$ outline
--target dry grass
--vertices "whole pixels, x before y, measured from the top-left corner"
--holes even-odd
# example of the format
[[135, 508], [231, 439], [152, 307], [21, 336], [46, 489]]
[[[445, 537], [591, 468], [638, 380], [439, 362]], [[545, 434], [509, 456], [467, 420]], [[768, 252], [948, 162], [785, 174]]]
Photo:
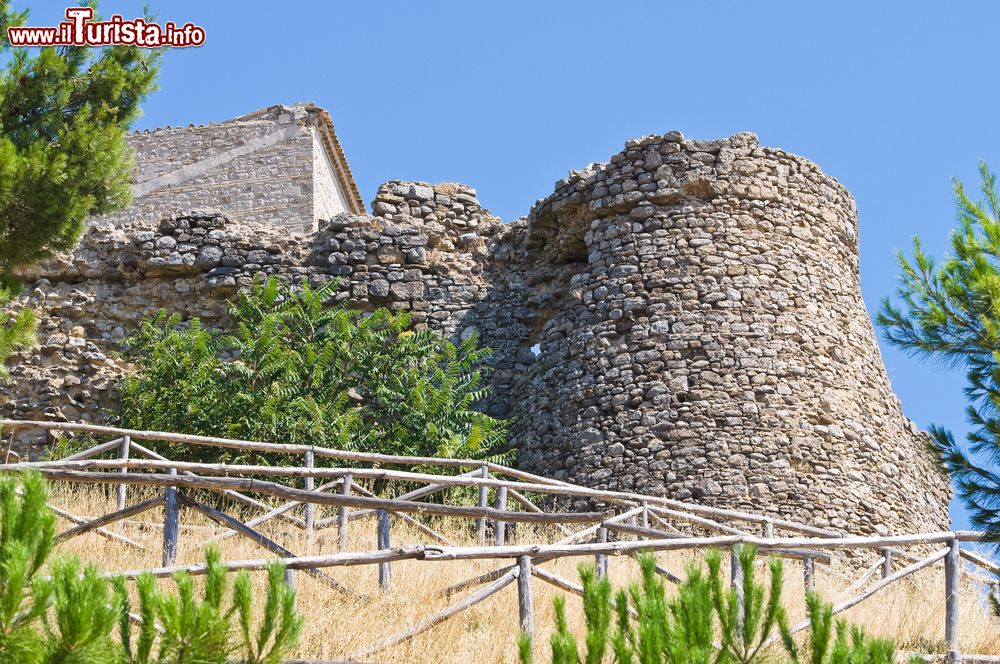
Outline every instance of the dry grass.
[[[358, 594], [348, 598], [300, 572], [296, 576], [300, 608], [307, 620], [297, 656], [321, 659], [336, 659], [407, 628], [457, 599], [443, 597], [442, 589], [501, 566], [499, 561], [420, 562], [406, 561], [392, 565], [392, 591], [386, 595], [379, 591], [376, 566], [327, 569], [335, 578]], [[382, 662], [500, 663], [516, 661], [517, 615], [516, 587], [513, 583], [497, 595], [404, 644], [366, 658]], [[847, 618], [876, 635], [894, 639], [901, 651], [944, 651], [943, 571], [940, 565], [888, 588], [846, 613]], [[138, 516], [137, 521], [150, 523], [150, 529], [134, 523], [112, 526], [148, 547], [141, 553], [91, 533], [65, 543], [57, 550], [93, 561], [108, 571], [160, 565], [159, 509]], [[962, 652], [1000, 655], [1000, 624], [988, 614], [982, 592], [970, 583], [962, 591]], [[98, 488], [70, 489], [63, 485], [54, 487], [53, 503], [83, 515], [100, 515], [114, 510], [112, 493]], [[542, 662], [553, 624], [552, 598], [564, 592], [533, 578], [536, 618], [536, 648]], [[178, 563], [200, 561], [202, 546], [211, 531], [202, 517], [182, 510], [182, 529]], [[804, 617], [801, 565], [787, 562], [784, 601], [794, 621]], [[817, 587], [828, 600], [841, 600], [852, 570], [817, 566]], [[274, 521], [264, 531], [297, 553], [305, 553], [304, 537], [299, 529]], [[374, 521], [364, 520], [351, 522], [351, 550], [375, 549]], [[240, 537], [223, 541], [222, 550], [225, 559], [259, 558], [268, 554]], [[625, 585], [637, 577], [637, 565], [630, 559], [612, 558], [609, 572], [616, 585]], [[545, 563], [545, 568], [577, 582], [576, 567], [587, 559], [567, 559]], [[394, 520], [393, 545], [427, 541], [425, 537]], [[473, 544], [474, 536], [459, 523], [438, 523], [434, 525], [456, 541]], [[336, 550], [336, 531], [333, 527], [320, 533], [311, 553], [332, 552]], [[679, 574], [692, 554], [661, 554], [661, 564]], [[552, 539], [552, 533], [532, 532], [523, 527], [509, 537], [513, 543]], [[582, 633], [583, 618], [579, 599], [567, 601], [570, 625]], [[130, 503], [143, 497], [138, 492], [130, 494]], [[319, 516], [328, 516], [334, 512], [325, 510]]]

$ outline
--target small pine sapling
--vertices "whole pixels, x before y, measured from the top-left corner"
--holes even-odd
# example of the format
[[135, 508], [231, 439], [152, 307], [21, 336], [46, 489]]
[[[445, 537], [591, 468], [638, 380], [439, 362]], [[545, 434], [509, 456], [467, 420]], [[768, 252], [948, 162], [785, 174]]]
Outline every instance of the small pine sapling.
[[756, 547], [741, 545], [734, 548], [734, 554], [742, 574], [740, 598], [732, 587], [724, 590], [721, 571], [721, 555], [715, 550], [706, 556], [712, 587], [713, 603], [721, 625], [721, 645], [734, 663], [745, 664], [755, 661], [776, 625], [782, 610], [780, 602], [783, 583], [783, 566], [779, 559], [771, 557], [768, 561], [770, 580], [768, 589], [756, 582], [755, 573]]
[[806, 662], [810, 664], [892, 664], [894, 660], [895, 647], [890, 641], [870, 638], [859, 628], [855, 626], [849, 628], [845, 620], [834, 620], [832, 605], [823, 602], [818, 594], [809, 592], [806, 599], [810, 630], [806, 650], [808, 658], [802, 657], [783, 613], [779, 615], [778, 620], [782, 643], [791, 660], [791, 664], [802, 664]]
[[115, 661], [118, 657], [120, 649], [112, 634], [119, 611], [114, 597], [109, 592], [109, 584], [100, 577], [95, 565], [82, 566], [76, 559], [67, 558], [56, 561], [53, 569], [52, 586], [54, 602], [52, 619], [43, 622], [46, 643], [43, 663], [48, 664], [94, 664]]
[[556, 629], [551, 638], [552, 664], [578, 664], [580, 660], [576, 641], [568, 628], [565, 613], [565, 597], [558, 596], [554, 600], [554, 606], [556, 621]]
[[233, 609], [238, 617], [239, 636], [244, 664], [278, 664], [288, 656], [297, 644], [303, 625], [303, 619], [295, 609], [296, 592], [285, 580], [285, 566], [276, 561], [267, 567], [267, 590], [262, 618], [254, 634], [252, 622], [252, 597], [251, 580], [248, 573], [242, 571], [235, 579], [233, 591]]
[[[609, 580], [597, 576], [592, 568], [581, 568], [586, 628], [586, 651], [581, 659], [576, 640], [567, 625], [564, 597], [555, 598], [556, 629], [551, 638], [552, 664], [598, 664], [609, 661], [619, 664], [747, 664], [775, 661], [776, 653], [765, 649], [776, 626], [792, 664], [892, 664], [895, 650], [891, 642], [868, 637], [859, 627], [849, 627], [845, 621], [834, 621], [832, 608], [812, 592], [807, 598], [811, 629], [805, 657], [799, 653], [780, 602], [784, 574], [780, 560], [768, 560], [769, 581], [766, 587], [755, 579], [754, 565], [756, 550], [746, 545], [734, 550], [742, 575], [741, 600], [734, 589], [723, 588], [720, 553], [712, 550], [706, 554], [707, 574], [701, 565], [690, 564], [674, 598], [667, 600], [663, 583], [657, 575], [655, 555], [649, 553], [637, 556], [642, 574], [641, 582], [618, 592], [612, 605]], [[530, 640], [522, 635], [518, 645], [521, 664], [533, 663]]]
[[[239, 664], [280, 664], [297, 645], [303, 622], [295, 607], [295, 591], [284, 580], [285, 567], [278, 561], [267, 567], [267, 587], [261, 620], [257, 626], [253, 624], [254, 604], [251, 578], [247, 572], [239, 572], [232, 586], [231, 599], [227, 606], [227, 574], [217, 547], [208, 547], [205, 552], [206, 572], [202, 598], [196, 598], [193, 575], [183, 572], [174, 575], [176, 594], [158, 591], [153, 576], [141, 575], [137, 578], [138, 620], [130, 612], [128, 591], [124, 579], [115, 579], [120, 637], [125, 662], [132, 664], [218, 664], [229, 662], [234, 653], [239, 653]], [[133, 643], [133, 621], [138, 623], [138, 634]]]
[[[679, 586], [677, 596], [667, 604], [670, 614], [667, 620], [652, 622], [647, 629], [655, 630], [660, 622], [663, 626], [662, 644], [664, 655], [663, 659], [655, 659], [655, 653], [651, 651], [639, 660], [640, 664], [662, 661], [690, 664], [722, 664], [728, 661], [726, 650], [716, 651], [714, 642], [715, 620], [711, 576], [705, 576], [701, 567], [693, 562], [687, 568], [685, 580]], [[645, 585], [650, 589], [646, 592], [650, 594], [655, 590], [662, 599], [664, 592], [663, 582], [655, 577], [655, 558], [650, 554], [640, 560]]]
[[38, 473], [27, 473], [18, 480], [12, 477], [0, 477], [0, 662], [38, 662], [45, 650], [43, 638], [34, 626], [45, 614], [50, 604], [53, 590], [51, 582], [37, 579], [37, 574], [52, 550], [55, 530], [55, 517], [47, 507], [48, 495], [43, 478]]
[[[119, 636], [122, 648], [123, 661], [129, 664], [151, 664], [155, 661], [152, 654], [157, 634], [156, 611], [157, 593], [155, 577], [145, 572], [137, 577], [135, 583], [139, 601], [139, 613], [134, 616], [131, 612], [126, 578], [121, 576], [112, 579], [118, 603], [119, 615]], [[138, 622], [138, 634], [133, 645], [132, 622]]]

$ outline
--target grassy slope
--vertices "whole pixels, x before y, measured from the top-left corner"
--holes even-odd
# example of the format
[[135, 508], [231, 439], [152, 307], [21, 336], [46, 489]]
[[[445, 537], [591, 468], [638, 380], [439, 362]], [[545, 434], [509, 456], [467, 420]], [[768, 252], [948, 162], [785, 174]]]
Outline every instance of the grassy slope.
[[[302, 573], [297, 574], [299, 605], [307, 620], [298, 656], [335, 659], [387, 636], [394, 635], [462, 596], [446, 599], [441, 592], [444, 588], [500, 566], [496, 561], [419, 562], [407, 561], [392, 565], [393, 589], [388, 595], [379, 592], [376, 567], [335, 568], [327, 571], [360, 595], [355, 598], [341, 596]], [[517, 597], [514, 583], [495, 596], [408, 642], [368, 658], [380, 662], [502, 663], [516, 660]], [[901, 650], [943, 651], [944, 582], [942, 568], [938, 566], [884, 590], [845, 614], [873, 634], [893, 638]], [[158, 566], [160, 562], [160, 510], [138, 516], [135, 523], [111, 526], [146, 545], [146, 552], [138, 552], [92, 533], [61, 545], [56, 551], [75, 554], [108, 570]], [[1000, 623], [988, 616], [980, 592], [970, 584], [963, 591], [962, 622], [962, 652], [1000, 655]], [[53, 502], [79, 514], [97, 516], [114, 510], [114, 495], [99, 488], [70, 489], [56, 484]], [[199, 562], [202, 543], [215, 531], [198, 515], [182, 511], [182, 529], [178, 562]], [[540, 656], [546, 649], [553, 622], [552, 597], [563, 592], [535, 578], [536, 644]], [[829, 601], [844, 599], [842, 592], [849, 584], [850, 569], [817, 567], [817, 587]], [[794, 621], [803, 616], [801, 566], [787, 562], [784, 599]], [[297, 553], [307, 553], [301, 530], [274, 520], [264, 531]], [[245, 539], [230, 538], [221, 542], [225, 559], [258, 558], [269, 555]], [[351, 550], [375, 549], [373, 520], [352, 521]], [[610, 574], [617, 586], [636, 578], [637, 567], [629, 558], [610, 560]], [[428, 541], [425, 537], [398, 522], [393, 522], [393, 545]], [[576, 582], [579, 559], [565, 559], [545, 564], [546, 568]], [[336, 528], [329, 528], [319, 535], [311, 553], [335, 553], [337, 543]], [[472, 544], [475, 538], [458, 523], [439, 523], [435, 525], [456, 542]], [[691, 556], [679, 553], [660, 556], [663, 565], [679, 574]], [[579, 599], [568, 601], [570, 624], [582, 633], [583, 620]], [[538, 541], [551, 535], [523, 530], [510, 538], [515, 542]], [[144, 496], [132, 493], [129, 504]], [[334, 514], [324, 510], [316, 518]]]

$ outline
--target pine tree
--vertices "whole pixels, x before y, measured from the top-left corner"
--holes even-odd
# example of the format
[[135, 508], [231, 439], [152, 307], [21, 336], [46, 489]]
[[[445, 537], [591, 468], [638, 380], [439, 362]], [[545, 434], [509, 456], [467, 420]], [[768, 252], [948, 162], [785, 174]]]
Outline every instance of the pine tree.
[[966, 374], [967, 419], [973, 427], [967, 435], [968, 451], [959, 445], [949, 430], [939, 425], [931, 426], [933, 448], [943, 466], [952, 476], [959, 495], [968, 507], [972, 523], [1000, 540], [1000, 361], [1000, 201], [996, 189], [996, 177], [982, 162], [980, 166], [982, 202], [972, 201], [960, 182], [953, 183], [959, 227], [950, 234], [951, 255], [939, 264], [923, 250], [920, 238], [914, 238], [912, 259], [899, 253], [899, 306], [885, 298], [876, 320], [890, 344], [925, 360], [963, 369]]
[[[7, 38], [7, 28], [25, 23], [28, 12], [12, 10], [10, 0], [0, 0], [0, 56], [7, 62], [0, 74], [0, 306], [11, 299], [13, 270], [74, 246], [89, 215], [104, 213], [126, 206], [130, 200], [130, 178], [134, 158], [125, 141], [128, 125], [138, 116], [140, 101], [154, 89], [160, 52], [136, 47], [118, 46], [101, 49], [78, 47], [12, 49]], [[32, 314], [9, 315], [0, 325], [0, 363], [12, 352], [30, 345], [34, 326]]]

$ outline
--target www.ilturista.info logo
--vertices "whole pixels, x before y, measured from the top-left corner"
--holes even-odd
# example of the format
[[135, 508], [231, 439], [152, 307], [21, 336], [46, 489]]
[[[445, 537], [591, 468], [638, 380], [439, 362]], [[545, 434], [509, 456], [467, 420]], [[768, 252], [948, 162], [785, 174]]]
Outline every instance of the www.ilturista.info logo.
[[173, 47], [199, 47], [205, 42], [205, 30], [189, 22], [179, 27], [173, 22], [167, 22], [162, 26], [155, 23], [148, 23], [142, 18], [127, 20], [116, 14], [106, 21], [93, 21], [94, 11], [92, 7], [72, 7], [65, 10], [66, 21], [60, 22], [57, 26], [41, 27], [8, 27], [7, 34], [11, 46], [94, 46], [127, 45], [148, 48]]

